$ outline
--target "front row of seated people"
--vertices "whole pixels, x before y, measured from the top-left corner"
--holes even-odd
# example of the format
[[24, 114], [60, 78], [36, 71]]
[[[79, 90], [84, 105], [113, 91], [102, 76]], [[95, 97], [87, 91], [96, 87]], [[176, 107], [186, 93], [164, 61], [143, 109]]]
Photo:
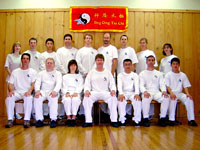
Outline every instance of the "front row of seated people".
[[[193, 100], [187, 88], [191, 86], [187, 77], [184, 73], [179, 71], [180, 61], [177, 57], [171, 60], [172, 71], [168, 73], [164, 77], [162, 73], [154, 69], [155, 57], [151, 55], [147, 57], [147, 70], [142, 71], [138, 76], [136, 73], [132, 72], [132, 61], [129, 59], [125, 59], [123, 63], [124, 71], [117, 76], [118, 86], [119, 95], [117, 100], [116, 93], [116, 88], [114, 79], [110, 71], [104, 69], [104, 56], [101, 54], [97, 54], [95, 58], [96, 68], [89, 72], [85, 80], [85, 85], [82, 77], [78, 72], [78, 66], [76, 60], [71, 60], [68, 65], [69, 72], [62, 77], [61, 72], [54, 70], [55, 63], [53, 58], [46, 58], [46, 70], [39, 73], [38, 76], [34, 69], [29, 68], [30, 54], [24, 53], [21, 58], [21, 67], [13, 71], [10, 78], [8, 86], [8, 95], [6, 102], [8, 121], [5, 127], [9, 128], [13, 126], [13, 121], [15, 101], [20, 99], [24, 99], [24, 128], [29, 128], [32, 108], [32, 104], [34, 106], [36, 119], [36, 127], [40, 127], [43, 126], [43, 110], [42, 106], [44, 100], [48, 100], [49, 112], [51, 121], [50, 126], [52, 128], [56, 127], [56, 121], [58, 113], [58, 99], [60, 96], [60, 89], [61, 91], [62, 101], [67, 117], [66, 126], [76, 126], [76, 118], [77, 112], [81, 103], [81, 95], [84, 85], [84, 97], [82, 102], [85, 112], [85, 123], [81, 126], [86, 127], [92, 126], [92, 108], [95, 101], [102, 100], [107, 103], [110, 114], [111, 126], [116, 127], [126, 125], [126, 108], [127, 100], [130, 100], [134, 110], [134, 116], [133, 118], [134, 126], [140, 126], [143, 113], [143, 126], [150, 127], [149, 118], [149, 114], [150, 104], [153, 99], [162, 104], [160, 105], [160, 118], [158, 122], [159, 126], [166, 126], [166, 117], [168, 109], [169, 111], [169, 121], [171, 126], [175, 125], [175, 116], [177, 100], [178, 99], [182, 101], [186, 107], [188, 121], [188, 125], [193, 126], [197, 126], [194, 115], [194, 107]], [[32, 94], [33, 90], [35, 93], [34, 98]], [[184, 87], [185, 95], [182, 91]], [[118, 112], [119, 114], [119, 123], [118, 120]]]

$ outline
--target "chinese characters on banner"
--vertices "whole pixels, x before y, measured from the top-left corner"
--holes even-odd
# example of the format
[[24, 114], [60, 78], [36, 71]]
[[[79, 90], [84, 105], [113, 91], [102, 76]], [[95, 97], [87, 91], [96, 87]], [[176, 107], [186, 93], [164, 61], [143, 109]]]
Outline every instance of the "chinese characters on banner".
[[128, 24], [128, 8], [126, 7], [70, 7], [70, 31], [73, 32], [84, 32], [88, 31], [107, 32], [123, 32], [127, 30]]

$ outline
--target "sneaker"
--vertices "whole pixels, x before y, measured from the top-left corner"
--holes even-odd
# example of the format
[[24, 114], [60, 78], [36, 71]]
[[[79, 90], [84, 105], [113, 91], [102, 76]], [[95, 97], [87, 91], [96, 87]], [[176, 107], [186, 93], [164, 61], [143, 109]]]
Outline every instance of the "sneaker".
[[16, 118], [16, 119], [21, 120], [22, 118], [22, 116], [18, 113], [15, 114]]
[[13, 125], [13, 121], [12, 120], [8, 120], [7, 125], [6, 123], [5, 128], [11, 128]]
[[30, 126], [30, 121], [28, 120], [24, 120], [24, 128], [29, 128]]
[[76, 120], [74, 119], [71, 120], [71, 125], [72, 127], [76, 126]]
[[70, 127], [71, 125], [71, 120], [69, 118], [66, 122], [66, 126]]
[[56, 126], [56, 121], [54, 120], [52, 120], [50, 124], [50, 128], [55, 128]]
[[148, 118], [144, 118], [143, 122], [143, 126], [148, 127], [150, 127], [149, 119]]
[[140, 127], [140, 122], [138, 123], [137, 124], [134, 120], [133, 122], [133, 126], [138, 127]]
[[40, 120], [38, 120], [35, 125], [37, 127], [42, 127], [43, 126], [43, 122]]
[[171, 126], [175, 126], [175, 121], [170, 121], [170, 119], [168, 125]]
[[188, 125], [191, 126], [198, 126], [198, 124], [193, 120], [189, 121], [188, 120]]
[[165, 118], [160, 118], [158, 121], [158, 125], [162, 127], [165, 127], [166, 125], [166, 123]]
[[92, 123], [84, 123], [82, 126], [83, 128], [86, 127], [92, 127]]
[[119, 127], [119, 126], [118, 122], [111, 122], [111, 126], [113, 127], [117, 127], [115, 128]]

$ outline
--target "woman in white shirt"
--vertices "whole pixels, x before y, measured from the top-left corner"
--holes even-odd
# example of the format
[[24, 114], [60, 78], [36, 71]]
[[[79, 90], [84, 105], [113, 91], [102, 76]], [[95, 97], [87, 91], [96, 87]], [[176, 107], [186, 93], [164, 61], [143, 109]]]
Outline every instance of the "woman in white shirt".
[[83, 79], [81, 74], [79, 74], [78, 67], [76, 60], [70, 60], [68, 64], [68, 68], [69, 72], [65, 75], [64, 74], [63, 79], [62, 96], [63, 94], [62, 101], [67, 116], [67, 120], [66, 125], [69, 126], [75, 126], [76, 124], [76, 117], [79, 107], [81, 103], [81, 95], [83, 88]]
[[[7, 72], [7, 79], [6, 77], [7, 84], [10, 78], [10, 76], [13, 70], [20, 67], [21, 65], [21, 54], [20, 56], [21, 45], [19, 41], [15, 41], [17, 42], [13, 43], [12, 49], [12, 53], [7, 55], [6, 61], [5, 62], [5, 66], [4, 66]], [[18, 114], [21, 113], [23, 112], [23, 104], [17, 103], [15, 109], [16, 107], [16, 115], [17, 119], [22, 119], [22, 117]]]

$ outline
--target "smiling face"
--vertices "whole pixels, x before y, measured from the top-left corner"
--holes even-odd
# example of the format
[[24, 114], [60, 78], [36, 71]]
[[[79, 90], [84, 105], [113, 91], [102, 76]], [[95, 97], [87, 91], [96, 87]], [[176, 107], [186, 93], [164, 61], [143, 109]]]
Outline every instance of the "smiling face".
[[64, 40], [65, 46], [71, 46], [72, 40], [70, 36], [66, 36]]
[[141, 40], [140, 42], [140, 46], [142, 50], [146, 50], [147, 48], [147, 42], [145, 40]]
[[46, 68], [47, 72], [50, 72], [54, 70], [55, 64], [54, 60], [51, 58], [47, 58], [46, 63]]
[[88, 35], [86, 35], [84, 40], [86, 45], [88, 46], [91, 45], [92, 41], [92, 37]]
[[20, 54], [19, 53], [21, 49], [21, 46], [18, 44], [17, 43], [14, 47], [14, 53]]
[[171, 48], [167, 45], [166, 45], [163, 50], [164, 50], [164, 51], [166, 55], [166, 56], [170, 56], [171, 54], [172, 48]]
[[105, 45], [110, 44], [110, 40], [111, 38], [109, 33], [105, 33], [104, 36], [103, 41]]

